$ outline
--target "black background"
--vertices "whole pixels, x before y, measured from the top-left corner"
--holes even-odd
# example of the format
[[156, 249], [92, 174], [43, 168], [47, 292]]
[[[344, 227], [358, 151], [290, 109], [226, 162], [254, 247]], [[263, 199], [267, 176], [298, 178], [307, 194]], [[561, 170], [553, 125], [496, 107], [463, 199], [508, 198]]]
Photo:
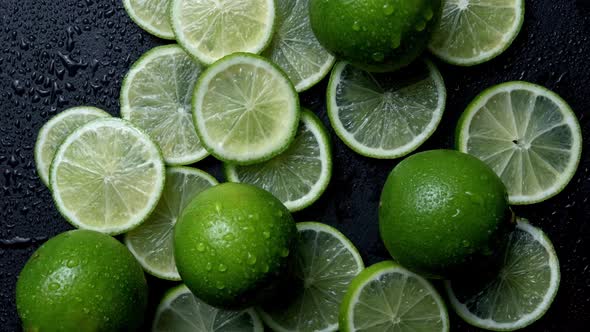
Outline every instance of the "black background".
[[[120, 0], [0, 0], [0, 331], [16, 331], [20, 329], [14, 301], [15, 285], [18, 274], [28, 257], [46, 239], [71, 228], [54, 208], [50, 194], [35, 174], [33, 148], [38, 130], [50, 117], [66, 108], [81, 105], [93, 105], [119, 115], [118, 97], [122, 77], [134, 61], [146, 50], [166, 42], [151, 36], [139, 29], [127, 16]], [[486, 64], [471, 68], [460, 68], [438, 63], [449, 91], [446, 114], [437, 132], [421, 149], [451, 148], [456, 121], [469, 102], [482, 90], [492, 85], [511, 80], [526, 80], [543, 85], [557, 92], [569, 102], [580, 120], [584, 137], [590, 137], [590, 57], [590, 0], [526, 0], [526, 17], [523, 29], [512, 47], [500, 57]], [[515, 211], [546, 231], [554, 243], [561, 263], [562, 281], [558, 296], [546, 316], [525, 331], [590, 331], [590, 209], [588, 205], [590, 154], [584, 153], [578, 173], [564, 192], [549, 201], [529, 207], [516, 207]], [[387, 175], [397, 162], [372, 160], [356, 155], [342, 144], [330, 129], [334, 146], [334, 175], [329, 189], [314, 206], [295, 216], [297, 221], [315, 220], [334, 225], [341, 230], [358, 246], [368, 265], [388, 258], [378, 236], [377, 207], [380, 191]], [[327, 123], [324, 98], [326, 86], [324, 82], [302, 95], [302, 105], [312, 109]], [[171, 284], [150, 278], [152, 310], [162, 294]], [[221, 179], [217, 161], [209, 158], [197, 165]], [[452, 331], [478, 331], [463, 322], [451, 312]], [[586, 139], [584, 149], [590, 148]]]

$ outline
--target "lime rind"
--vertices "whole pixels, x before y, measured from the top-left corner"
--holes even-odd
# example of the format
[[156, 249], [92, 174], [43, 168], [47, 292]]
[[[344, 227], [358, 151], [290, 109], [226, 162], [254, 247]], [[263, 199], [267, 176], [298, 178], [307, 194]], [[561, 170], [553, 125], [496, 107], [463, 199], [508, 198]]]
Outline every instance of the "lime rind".
[[[170, 0], [146, 0], [142, 1], [136, 0], [123, 0], [124, 7], [130, 18], [141, 28], [147, 32], [157, 37], [168, 40], [174, 40], [175, 36], [168, 19], [169, 3]], [[151, 19], [146, 17], [142, 17], [139, 11], [149, 12], [151, 14]], [[157, 21], [158, 18], [163, 18], [164, 22]], [[150, 8], [139, 8], [143, 5]]]

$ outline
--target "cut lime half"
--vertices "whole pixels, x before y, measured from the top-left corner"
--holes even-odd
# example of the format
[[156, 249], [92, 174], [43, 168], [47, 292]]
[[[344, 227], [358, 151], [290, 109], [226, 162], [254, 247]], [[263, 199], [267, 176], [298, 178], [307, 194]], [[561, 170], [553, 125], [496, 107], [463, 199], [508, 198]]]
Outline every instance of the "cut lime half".
[[131, 19], [144, 30], [151, 34], [161, 38], [171, 40], [175, 38], [172, 28], [169, 21], [169, 14], [170, 0], [123, 0], [124, 7]]

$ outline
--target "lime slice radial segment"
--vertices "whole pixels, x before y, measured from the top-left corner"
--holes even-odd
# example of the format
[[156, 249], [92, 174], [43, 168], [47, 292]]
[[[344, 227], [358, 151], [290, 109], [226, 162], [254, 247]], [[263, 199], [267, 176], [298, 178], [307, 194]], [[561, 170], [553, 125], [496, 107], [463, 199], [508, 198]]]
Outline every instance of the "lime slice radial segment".
[[174, 39], [175, 36], [169, 21], [169, 14], [170, 0], [123, 0], [124, 7], [128, 14], [134, 22], [147, 32], [161, 38], [170, 40]]

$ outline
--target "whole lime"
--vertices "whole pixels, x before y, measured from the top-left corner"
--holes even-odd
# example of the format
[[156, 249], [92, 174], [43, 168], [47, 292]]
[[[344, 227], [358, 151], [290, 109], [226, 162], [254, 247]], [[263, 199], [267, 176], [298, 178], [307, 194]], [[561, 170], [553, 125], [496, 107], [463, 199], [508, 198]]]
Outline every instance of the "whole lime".
[[313, 30], [317, 38], [323, 46], [337, 57], [349, 62], [368, 71], [383, 72], [396, 70], [409, 64], [424, 52], [427, 46], [433, 29], [440, 17], [441, 9], [441, 0], [310, 0], [310, 19]]
[[399, 263], [408, 268], [431, 278], [447, 278], [456, 274], [473, 271], [480, 266], [489, 268], [501, 251], [510, 223], [511, 212], [507, 202], [506, 188], [493, 170], [480, 160], [467, 154], [449, 150], [435, 150], [416, 154], [402, 161], [390, 174], [382, 192], [379, 213], [380, 234], [389, 252]]
[[277, 199], [266, 191], [250, 185], [231, 183], [225, 183], [206, 190], [193, 199], [185, 209], [175, 227], [174, 242], [174, 250], [177, 267], [184, 282], [197, 297], [214, 306], [232, 309], [244, 308], [265, 301], [287, 275], [293, 249], [297, 239], [297, 230], [293, 219], [287, 208]]
[[87, 332], [136, 331], [141, 326], [147, 304], [148, 290], [143, 270], [126, 247], [112, 237], [97, 232], [82, 230], [74, 230], [59, 235], [46, 242], [33, 254], [19, 275], [16, 290], [17, 311], [22, 321], [24, 331], [63, 332], [74, 331]]

